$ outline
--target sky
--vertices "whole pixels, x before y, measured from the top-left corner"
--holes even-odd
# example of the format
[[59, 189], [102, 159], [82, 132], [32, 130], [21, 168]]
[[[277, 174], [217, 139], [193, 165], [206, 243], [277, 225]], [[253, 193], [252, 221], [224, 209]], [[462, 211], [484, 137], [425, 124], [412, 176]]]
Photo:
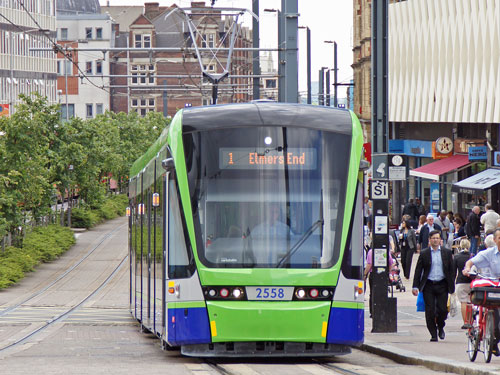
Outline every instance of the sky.
[[[318, 72], [321, 67], [333, 68], [334, 62], [333, 44], [325, 44], [325, 40], [332, 40], [337, 42], [338, 67], [338, 82], [347, 83], [354, 77], [351, 65], [353, 61], [352, 45], [353, 25], [353, 2], [349, 0], [298, 0], [299, 14], [299, 26], [308, 26], [311, 31], [311, 41], [312, 69], [311, 74], [313, 82], [318, 80]], [[277, 47], [277, 14], [270, 12], [264, 12], [264, 9], [279, 9], [281, 5], [281, 0], [260, 0], [260, 17], [259, 21], [260, 31], [260, 46], [273, 48]], [[307, 88], [306, 57], [306, 29], [299, 29], [299, 91], [305, 92]], [[100, 0], [100, 5], [105, 5], [109, 2], [110, 6], [135, 5], [142, 5], [146, 2], [159, 2], [161, 6], [167, 6], [175, 3], [181, 7], [190, 7], [191, 0]], [[216, 0], [215, 7], [229, 7], [252, 9], [252, 0]], [[338, 90], [339, 98], [345, 97], [346, 88], [341, 86]], [[244, 16], [245, 25], [251, 26], [251, 16]], [[210, 0], [205, 0], [206, 5], [210, 5]], [[333, 84], [333, 71], [330, 78]]]

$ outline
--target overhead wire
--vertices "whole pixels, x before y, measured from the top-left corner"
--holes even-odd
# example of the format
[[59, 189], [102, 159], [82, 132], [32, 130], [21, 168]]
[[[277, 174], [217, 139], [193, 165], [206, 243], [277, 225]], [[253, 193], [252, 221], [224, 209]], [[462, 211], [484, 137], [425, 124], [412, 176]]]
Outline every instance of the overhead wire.
[[[81, 74], [80, 78], [85, 78], [91, 85], [108, 93], [111, 93], [103, 87], [99, 86], [94, 83], [90, 79], [86, 74], [78, 65], [78, 63], [73, 60], [72, 56], [68, 53], [67, 48], [64, 52], [64, 48], [53, 40], [49, 35], [44, 34], [44, 36], [48, 38], [54, 48], [54, 52], [60, 53], [74, 65]], [[43, 30], [43, 29], [36, 19], [28, 10], [24, 4], [23, 0], [16, 0], [23, 9], [39, 29], [39, 30]]]

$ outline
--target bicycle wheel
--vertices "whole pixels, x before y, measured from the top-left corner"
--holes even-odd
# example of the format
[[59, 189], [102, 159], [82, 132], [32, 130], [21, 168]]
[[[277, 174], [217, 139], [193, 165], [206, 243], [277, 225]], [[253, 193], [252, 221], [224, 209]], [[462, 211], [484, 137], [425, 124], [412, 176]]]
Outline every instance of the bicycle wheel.
[[467, 334], [468, 338], [468, 349], [467, 351], [470, 362], [474, 362], [477, 356], [479, 345], [478, 335], [478, 331], [477, 327], [474, 327], [470, 328]]
[[484, 358], [486, 363], [489, 363], [491, 360], [494, 343], [495, 336], [494, 335], [494, 320], [493, 311], [489, 311], [485, 318], [486, 318], [485, 330], [484, 339]]

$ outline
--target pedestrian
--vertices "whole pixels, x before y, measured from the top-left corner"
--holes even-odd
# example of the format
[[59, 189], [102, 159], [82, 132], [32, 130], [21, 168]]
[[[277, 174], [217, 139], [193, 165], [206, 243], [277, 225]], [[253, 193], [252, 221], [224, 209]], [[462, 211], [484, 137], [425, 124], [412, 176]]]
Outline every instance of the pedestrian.
[[471, 243], [470, 251], [472, 256], [476, 255], [479, 244], [480, 236], [480, 220], [479, 216], [480, 210], [479, 206], [474, 206], [471, 212], [468, 217], [465, 230], [468, 237]]
[[416, 249], [417, 245], [415, 230], [411, 228], [409, 220], [404, 220], [402, 223], [402, 228], [400, 232], [400, 236], [399, 241], [401, 252], [401, 264], [403, 269], [403, 273], [406, 280], [409, 280], [413, 255]]
[[[372, 255], [372, 249], [370, 249], [366, 257], [366, 266], [364, 272], [364, 280], [366, 285], [366, 279], [368, 278], [370, 290], [369, 299], [369, 307], [370, 319], [372, 316], [372, 288], [373, 284], [372, 271], [372, 260], [373, 262]], [[393, 267], [395, 262], [393, 257], [390, 253], [388, 254], [389, 260], [388, 258], [389, 266], [389, 270], [390, 272]]]
[[500, 228], [500, 219], [498, 219], [496, 223], [496, 228]]
[[[453, 238], [456, 239], [463, 237], [466, 237], [465, 228], [462, 220], [460, 217], [456, 217], [456, 218], [453, 223], [455, 228], [453, 235]], [[469, 249], [470, 247], [470, 240], [469, 242]]]
[[365, 197], [363, 208], [364, 221], [364, 225], [367, 225], [370, 220], [371, 216], [371, 210], [372, 202], [370, 202], [368, 197]]
[[466, 263], [470, 258], [470, 241], [464, 238], [460, 242], [459, 247], [459, 251], [453, 258], [454, 274], [456, 278], [456, 282], [455, 291], [458, 299], [461, 304], [461, 313], [464, 324], [462, 325], [461, 329], [466, 329], [470, 328], [470, 324], [468, 322], [466, 318], [466, 307], [468, 302], [470, 302], [470, 296], [469, 296], [471, 289], [470, 284], [472, 280], [469, 276], [465, 276], [462, 272], [464, 268]]
[[417, 242], [417, 252], [421, 251], [420, 250], [420, 244], [419, 240], [421, 228], [426, 224], [426, 220], [427, 220], [425, 215], [421, 215], [419, 218], [418, 223], [417, 230], [416, 228]]
[[409, 215], [411, 220], [413, 220], [417, 218], [418, 216], [418, 210], [415, 204], [413, 199], [409, 199], [408, 203], [405, 204], [403, 210], [403, 215]]
[[430, 341], [434, 342], [438, 340], [438, 336], [441, 340], [445, 339], [444, 327], [448, 312], [447, 309], [448, 293], [453, 293], [455, 289], [453, 270], [453, 259], [451, 250], [440, 246], [441, 240], [440, 231], [432, 230], [429, 234], [430, 247], [424, 248], [420, 253], [415, 270], [412, 293], [416, 296], [422, 291], [425, 305], [425, 313], [427, 328], [431, 335]]
[[439, 225], [440, 226], [442, 231], [441, 234], [444, 243], [448, 243], [448, 236], [450, 232], [450, 222], [448, 218], [448, 214], [446, 210], [442, 210], [439, 214], [435, 219], [435, 223]]
[[418, 212], [419, 217], [423, 215], [426, 216], [427, 214], [427, 212], [424, 205], [421, 202], [420, 198], [418, 197], [416, 197], [415, 200], [415, 205], [417, 209], [417, 214]]
[[420, 244], [420, 248], [423, 249], [427, 248], [429, 243], [429, 234], [430, 232], [435, 230], [439, 231], [440, 234], [441, 232], [441, 227], [437, 224], [434, 221], [434, 217], [432, 214], [428, 214], [427, 217], [427, 221], [425, 225], [423, 225], [420, 231], [418, 241]]
[[485, 211], [486, 211], [480, 218], [480, 223], [483, 225], [484, 229], [486, 235], [493, 233], [497, 226], [497, 220], [499, 220], [500, 219], [500, 215], [493, 210], [491, 204], [490, 205], [489, 203], [485, 205]]

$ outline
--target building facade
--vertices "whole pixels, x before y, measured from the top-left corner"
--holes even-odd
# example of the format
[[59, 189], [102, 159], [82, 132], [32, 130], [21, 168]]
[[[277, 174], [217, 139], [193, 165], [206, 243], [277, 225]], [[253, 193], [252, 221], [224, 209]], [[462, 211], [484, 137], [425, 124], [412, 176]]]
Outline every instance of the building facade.
[[[389, 154], [402, 156], [406, 174], [395, 179], [392, 185], [392, 201], [395, 214], [394, 220], [399, 220], [400, 206], [410, 198], [421, 197], [429, 212], [435, 212], [441, 209], [458, 210], [465, 214], [476, 204], [482, 205], [489, 200], [498, 211], [500, 207], [498, 188], [499, 181], [482, 189], [467, 189], [459, 187], [459, 181], [483, 173], [494, 174], [489, 169], [495, 165], [495, 152], [500, 149], [498, 124], [500, 120], [500, 40], [498, 30], [500, 23], [500, 1], [482, 2], [471, 2], [464, 0], [415, 0], [411, 1], [390, 1], [389, 14]], [[365, 111], [370, 102], [371, 32], [371, 0], [354, 0], [354, 109], [364, 125], [365, 135], [369, 142], [371, 110]]]
[[[111, 55], [111, 110], [115, 112], [124, 112], [137, 111], [142, 117], [151, 111], [158, 111], [172, 117], [181, 107], [190, 106], [209, 105], [212, 101], [212, 83], [202, 75], [201, 66], [211, 74], [221, 73], [226, 65], [228, 56], [227, 52], [218, 53], [216, 58], [209, 52], [203, 52], [201, 63], [193, 52], [184, 49], [193, 47], [186, 20], [178, 13], [172, 11], [176, 5], [169, 7], [160, 7], [158, 3], [146, 3], [140, 13], [137, 8], [121, 7], [102, 7], [102, 12], [106, 12], [115, 17], [117, 37], [116, 46], [125, 50]], [[251, 77], [239, 77], [251, 75], [252, 56], [250, 51], [234, 51], [231, 61], [230, 76], [218, 85], [218, 103], [246, 102], [252, 99]], [[199, 31], [197, 35], [197, 46], [203, 48], [215, 48], [222, 42], [222, 47], [229, 47], [229, 29], [232, 19], [228, 16], [222, 16], [219, 11], [214, 11], [203, 2], [194, 2], [190, 6], [202, 9], [191, 16]], [[235, 48], [252, 46], [251, 31], [239, 24]], [[159, 51], [154, 48], [178, 48], [178, 51]], [[134, 51], [133, 48], [152, 48], [152, 51]]]
[[[57, 66], [57, 87], [59, 91], [63, 119], [73, 117], [92, 118], [110, 109], [110, 60], [106, 49], [115, 47], [115, 40], [114, 23], [109, 15], [96, 13], [62, 14], [57, 13], [57, 34], [58, 42], [63, 48], [63, 53], [58, 53]], [[95, 49], [98, 51], [71, 51], [71, 48]], [[64, 50], [67, 45], [68, 51]]]
[[55, 39], [56, 25], [55, 0], [49, 0], [33, 2], [26, 2], [24, 8], [19, 1], [0, 1], [0, 12], [3, 16], [0, 20], [0, 104], [2, 108], [0, 112], [5, 115], [12, 114], [15, 110], [15, 106], [20, 103], [19, 94], [30, 95], [36, 92], [47, 98], [50, 104], [57, 103], [56, 82], [57, 75], [56, 70], [56, 55], [51, 51], [33, 51], [34, 48], [52, 49], [53, 45], [51, 41]]

